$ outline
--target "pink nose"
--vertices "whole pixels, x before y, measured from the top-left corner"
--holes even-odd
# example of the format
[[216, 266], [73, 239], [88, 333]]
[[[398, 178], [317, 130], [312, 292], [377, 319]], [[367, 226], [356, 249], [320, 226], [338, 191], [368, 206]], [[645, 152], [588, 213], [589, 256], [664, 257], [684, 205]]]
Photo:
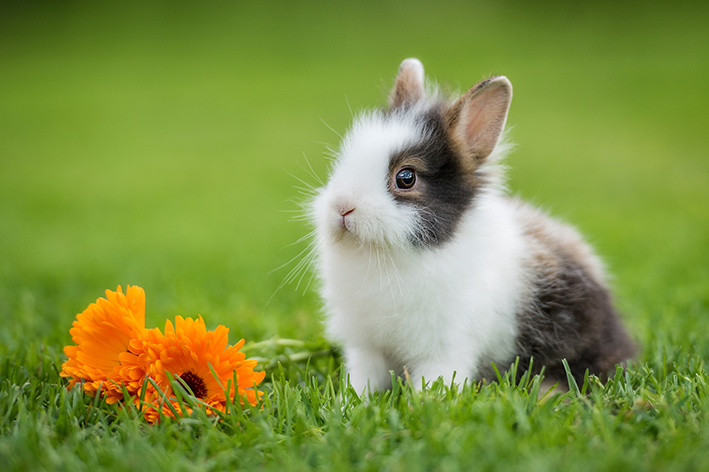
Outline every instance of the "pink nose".
[[340, 213], [343, 217], [353, 212], [354, 210], [354, 208], [348, 208], [344, 207], [340, 209]]

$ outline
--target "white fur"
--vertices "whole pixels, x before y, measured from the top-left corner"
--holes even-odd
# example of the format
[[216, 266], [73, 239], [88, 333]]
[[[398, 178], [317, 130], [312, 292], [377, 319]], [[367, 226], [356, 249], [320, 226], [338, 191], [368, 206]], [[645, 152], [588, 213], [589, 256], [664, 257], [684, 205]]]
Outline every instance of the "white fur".
[[[420, 140], [423, 132], [421, 125], [411, 119], [405, 120], [387, 121], [377, 114], [366, 114], [359, 117], [342, 143], [340, 154], [326, 188], [322, 190], [314, 205], [315, 222], [321, 237], [328, 236], [323, 242], [330, 243], [338, 240], [347, 234], [356, 236], [364, 242], [380, 245], [403, 245], [414, 228], [409, 226], [415, 219], [415, 213], [412, 209], [396, 205], [392, 196], [387, 190], [389, 156], [394, 152], [402, 150]], [[345, 219], [349, 233], [343, 231], [341, 212], [350, 208], [357, 209]]]
[[500, 190], [502, 180], [496, 170], [505, 147], [501, 145], [488, 160], [489, 172], [495, 175], [494, 185], [476, 197], [475, 204], [463, 217], [453, 238], [441, 245], [431, 248], [415, 247], [408, 238], [416, 229], [417, 211], [396, 201], [387, 189], [389, 156], [421, 140], [424, 132], [413, 112], [388, 120], [374, 113], [360, 116], [345, 139], [328, 183], [313, 200], [311, 212], [316, 226], [319, 252], [317, 265], [326, 309], [328, 334], [344, 345], [347, 370], [354, 388], [361, 392], [368, 384], [373, 390], [389, 385], [391, 369], [401, 376], [405, 367], [416, 387], [441, 376], [449, 384], [455, 372], [458, 380], [477, 378], [480, 366], [487, 367], [492, 360], [499, 364], [513, 358], [517, 332], [515, 315], [521, 303], [527, 280], [524, 263], [528, 248], [514, 208]]
[[400, 66], [400, 70], [406, 68], [410, 68], [413, 72], [417, 82], [423, 86], [424, 82], [424, 69], [423, 65], [419, 59], [415, 58], [406, 58]]

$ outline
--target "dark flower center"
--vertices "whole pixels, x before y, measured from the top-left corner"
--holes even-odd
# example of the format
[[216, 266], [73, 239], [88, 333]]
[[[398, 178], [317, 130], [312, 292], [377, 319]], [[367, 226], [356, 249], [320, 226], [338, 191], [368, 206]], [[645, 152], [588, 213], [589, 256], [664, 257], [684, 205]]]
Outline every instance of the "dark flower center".
[[191, 390], [195, 397], [202, 399], [206, 397], [207, 392], [207, 388], [203, 379], [198, 375], [191, 371], [188, 371], [183, 373], [180, 377], [184, 382]]

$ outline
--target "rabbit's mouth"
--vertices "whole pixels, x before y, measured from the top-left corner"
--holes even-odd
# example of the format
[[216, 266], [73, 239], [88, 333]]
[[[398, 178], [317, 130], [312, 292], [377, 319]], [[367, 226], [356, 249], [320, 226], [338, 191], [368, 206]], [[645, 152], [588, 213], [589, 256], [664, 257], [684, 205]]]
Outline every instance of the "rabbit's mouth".
[[360, 240], [359, 230], [360, 225], [358, 221], [361, 217], [361, 209], [359, 212], [351, 201], [341, 201], [333, 205], [330, 211], [330, 224], [334, 233], [336, 240], [340, 240], [347, 234], [356, 239]]
[[356, 219], [351, 213], [347, 213], [347, 214], [340, 216], [337, 221], [337, 225], [336, 231], [338, 240], [347, 237], [357, 240], [361, 239], [357, 233], [358, 227], [356, 223]]
[[354, 208], [350, 209], [341, 211], [341, 218], [339, 222], [340, 227], [347, 231], [352, 231], [355, 226], [354, 221], [354, 216], [352, 216], [353, 212], [354, 212]]
[[333, 241], [346, 247], [350, 247], [358, 250], [364, 247], [369, 247], [374, 248], [391, 246], [391, 241], [387, 238], [387, 234], [379, 229], [368, 220], [361, 215], [348, 214], [340, 216], [332, 227]]
[[406, 244], [407, 236], [412, 230], [412, 222], [416, 221], [415, 209], [401, 205], [382, 197], [382, 203], [375, 198], [356, 198], [350, 195], [345, 194], [326, 197], [318, 201], [317, 205], [319, 225], [329, 242], [347, 245], [352, 245], [357, 248], [367, 245], [376, 246], [386, 246]]
[[361, 220], [360, 215], [356, 215], [355, 212], [347, 212], [343, 215], [338, 212], [331, 220], [330, 228], [330, 232], [333, 242], [341, 244], [359, 246], [368, 242], [368, 235], [365, 226]]

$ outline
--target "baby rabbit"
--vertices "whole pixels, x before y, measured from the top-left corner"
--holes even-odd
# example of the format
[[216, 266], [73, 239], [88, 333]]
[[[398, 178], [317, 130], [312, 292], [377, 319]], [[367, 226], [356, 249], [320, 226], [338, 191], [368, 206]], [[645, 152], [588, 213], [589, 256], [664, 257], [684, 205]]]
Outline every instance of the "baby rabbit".
[[531, 357], [535, 368], [546, 366], [546, 377], [565, 382], [564, 357], [577, 381], [582, 382], [585, 371], [602, 376], [633, 355], [634, 348], [612, 304], [600, 262], [574, 229], [558, 222], [515, 198], [505, 195], [502, 159], [509, 147], [501, 139], [513, 91], [507, 78], [499, 75], [480, 82], [454, 102], [440, 96], [439, 91], [425, 88], [423, 65], [416, 59], [406, 59], [402, 63], [386, 109], [366, 112], [357, 117], [341, 144], [328, 182], [312, 200], [309, 213], [316, 226], [317, 264], [329, 335], [342, 343], [350, 382], [357, 391], [390, 387], [392, 371], [403, 377], [405, 368], [416, 387], [442, 376], [448, 384], [454, 379], [495, 379], [492, 363], [503, 369], [520, 357], [521, 370], [528, 369]]

